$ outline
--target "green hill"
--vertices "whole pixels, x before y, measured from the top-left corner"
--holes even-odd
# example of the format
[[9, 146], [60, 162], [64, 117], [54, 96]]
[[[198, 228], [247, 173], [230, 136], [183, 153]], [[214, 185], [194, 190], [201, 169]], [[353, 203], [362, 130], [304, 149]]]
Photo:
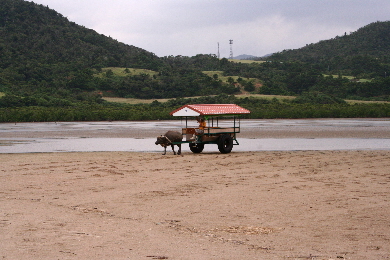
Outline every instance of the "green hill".
[[[72, 22], [57, 12], [45, 6], [22, 0], [0, 0], [0, 121], [94, 120], [115, 119], [119, 120], [163, 118], [171, 108], [186, 102], [237, 102], [254, 110], [273, 106], [275, 111], [279, 111], [278, 99], [264, 100], [235, 99], [228, 95], [245, 93], [254, 94], [302, 96], [296, 100], [302, 108], [306, 104], [311, 104], [310, 110], [316, 110], [315, 105], [341, 104], [340, 110], [345, 108], [341, 99], [389, 100], [390, 90], [390, 78], [385, 76], [384, 71], [390, 74], [389, 43], [389, 22], [379, 22], [371, 24], [351, 34], [309, 45], [300, 49], [280, 52], [260, 62], [234, 62], [225, 58], [219, 59], [214, 55], [199, 54], [193, 57], [179, 56], [158, 57], [152, 53], [138, 47], [128, 45]], [[150, 107], [144, 106], [137, 108], [138, 112], [130, 112], [135, 108], [105, 101], [101, 94], [111, 97], [142, 99], [178, 99], [164, 104], [152, 101]], [[389, 114], [379, 109], [379, 113], [371, 112], [370, 116], [380, 116]], [[271, 112], [267, 117], [275, 116], [290, 117], [290, 113], [283, 115]], [[258, 112], [257, 117], [263, 117], [267, 112]], [[185, 97], [200, 97], [205, 97], [198, 99], [181, 99]], [[288, 106], [295, 107], [298, 103], [292, 103]]]
[[44, 6], [21, 0], [0, 0], [0, 27], [1, 43], [0, 41], [1, 54], [0, 65], [2, 69], [8, 66], [18, 66], [32, 62], [39, 64], [56, 65], [60, 66], [63, 64], [85, 67], [140, 67], [152, 69], [156, 69], [161, 62], [155, 55], [140, 48], [123, 44], [109, 37], [99, 34], [93, 30], [78, 25], [70, 21], [55, 11]]
[[[137, 47], [122, 43], [72, 22], [57, 12], [45, 6], [22, 0], [0, 0], [0, 91], [14, 96], [34, 98], [39, 97], [40, 101], [28, 103], [31, 104], [48, 104], [40, 98], [50, 99], [54, 98], [63, 98], [74, 101], [86, 100], [99, 101], [99, 96], [95, 94], [105, 90], [119, 97], [152, 98], [159, 98], [204, 95], [225, 93], [230, 94], [237, 91], [236, 87], [216, 81], [201, 72], [203, 68], [218, 67], [220, 62], [217, 58], [209, 55], [198, 55], [192, 58], [186, 57], [170, 57], [160, 58], [152, 53]], [[129, 73], [119, 76], [113, 72], [116, 68], [128, 68]], [[138, 69], [146, 69], [154, 73], [132, 73]], [[114, 68], [107, 72], [103, 68]]]
[[337, 71], [343, 70], [351, 75], [367, 74], [371, 76], [384, 76], [385, 71], [389, 72], [390, 54], [390, 21], [380, 22], [378, 21], [365, 26], [350, 34], [345, 33], [344, 35], [312, 44], [308, 44], [304, 47], [294, 50], [284, 50], [264, 59], [272, 61], [298, 61], [315, 64], [324, 70]]
[[160, 59], [152, 53], [136, 47], [127, 45], [69, 21], [59, 13], [44, 6], [21, 0], [0, 0], [0, 91], [11, 92], [15, 94], [24, 95], [34, 93], [38, 91], [53, 92], [59, 93], [64, 90], [75, 89], [88, 90], [93, 89], [90, 69], [97, 69], [105, 67], [129, 67], [151, 69], [157, 69], [162, 63]]
[[346, 33], [341, 36], [336, 36], [335, 38], [321, 41], [317, 43], [307, 44], [306, 46], [296, 50], [286, 50], [280, 53], [274, 55], [268, 58], [282, 58], [288, 60], [296, 60], [312, 62], [317, 62], [323, 59], [328, 60], [335, 57], [366, 56], [377, 58], [390, 57], [390, 21], [382, 22], [378, 21], [365, 26], [349, 34]]

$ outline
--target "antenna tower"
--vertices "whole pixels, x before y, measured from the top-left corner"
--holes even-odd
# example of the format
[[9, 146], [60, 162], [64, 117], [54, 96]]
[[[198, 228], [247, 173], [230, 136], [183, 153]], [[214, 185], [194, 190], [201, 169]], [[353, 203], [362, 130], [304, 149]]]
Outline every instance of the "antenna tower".
[[217, 55], [218, 59], [220, 59], [220, 55], [219, 42], [218, 43], [218, 54]]
[[230, 57], [228, 58], [233, 59], [233, 47], [232, 49], [233, 44], [233, 40], [229, 40], [230, 44]]

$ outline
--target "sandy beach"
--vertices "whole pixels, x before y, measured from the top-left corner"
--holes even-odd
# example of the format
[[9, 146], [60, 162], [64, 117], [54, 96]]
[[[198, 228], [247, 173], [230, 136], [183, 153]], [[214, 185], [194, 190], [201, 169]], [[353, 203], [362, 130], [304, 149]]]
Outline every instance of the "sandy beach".
[[[169, 148], [166, 156], [159, 153], [109, 152], [0, 154], [0, 258], [5, 259], [213, 259], [376, 259], [390, 259], [390, 192], [390, 151], [363, 150], [359, 151], [294, 151], [234, 152], [222, 155], [217, 150], [196, 154], [186, 151], [175, 157]], [[274, 129], [259, 127], [245, 127], [239, 138], [354, 138], [390, 138], [389, 127], [359, 125], [352, 127], [327, 126], [326, 131], [322, 128], [303, 126], [292, 127], [288, 124]], [[25, 131], [32, 125], [24, 125], [2, 133], [3, 138], [47, 138], [98, 137], [149, 138], [163, 134], [159, 128], [130, 128], [126, 125], [114, 129], [108, 124], [99, 124], [94, 131], [65, 124], [48, 123], [44, 129]]]
[[291, 152], [233, 152], [229, 154], [211, 153], [198, 154], [184, 153], [179, 157], [172, 154], [116, 152], [16, 154], [0, 154], [0, 258], [5, 259], [355, 259], [390, 259], [390, 196], [389, 192], [390, 176], [390, 151], [295, 151]]

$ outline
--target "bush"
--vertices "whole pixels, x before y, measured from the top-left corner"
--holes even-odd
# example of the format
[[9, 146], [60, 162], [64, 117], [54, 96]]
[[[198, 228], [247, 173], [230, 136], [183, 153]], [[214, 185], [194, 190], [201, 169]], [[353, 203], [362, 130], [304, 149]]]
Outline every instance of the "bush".
[[293, 103], [304, 104], [306, 103], [311, 104], [345, 104], [346, 102], [342, 99], [338, 98], [319, 92], [305, 92], [298, 96], [295, 100], [294, 98]]

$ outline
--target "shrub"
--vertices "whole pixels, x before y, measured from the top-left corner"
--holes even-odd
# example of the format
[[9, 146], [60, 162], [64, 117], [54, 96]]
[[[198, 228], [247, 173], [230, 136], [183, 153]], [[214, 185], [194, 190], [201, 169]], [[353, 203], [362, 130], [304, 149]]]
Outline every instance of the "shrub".
[[295, 100], [294, 98], [293, 103], [303, 104], [307, 103], [312, 104], [345, 104], [346, 102], [342, 99], [338, 98], [319, 92], [305, 92], [298, 96]]

